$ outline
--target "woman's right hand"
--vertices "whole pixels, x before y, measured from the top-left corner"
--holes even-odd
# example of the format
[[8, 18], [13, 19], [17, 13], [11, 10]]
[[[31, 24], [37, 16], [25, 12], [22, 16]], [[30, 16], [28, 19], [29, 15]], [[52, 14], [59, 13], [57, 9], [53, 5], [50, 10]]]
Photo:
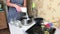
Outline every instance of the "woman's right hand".
[[21, 12], [21, 7], [17, 5], [15, 7], [17, 11], [17, 12]]

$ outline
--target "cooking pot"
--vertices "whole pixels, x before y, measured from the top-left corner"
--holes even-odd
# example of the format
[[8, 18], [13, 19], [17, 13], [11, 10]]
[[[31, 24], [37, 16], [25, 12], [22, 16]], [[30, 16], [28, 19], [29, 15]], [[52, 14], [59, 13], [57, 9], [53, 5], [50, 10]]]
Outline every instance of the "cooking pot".
[[21, 21], [22, 25], [28, 25], [33, 21], [31, 20], [24, 19]]

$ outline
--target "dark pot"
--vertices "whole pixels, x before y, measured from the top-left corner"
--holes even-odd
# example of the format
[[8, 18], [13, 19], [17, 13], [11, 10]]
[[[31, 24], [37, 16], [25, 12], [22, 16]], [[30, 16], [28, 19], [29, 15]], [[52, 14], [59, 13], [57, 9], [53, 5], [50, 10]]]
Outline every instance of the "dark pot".
[[43, 18], [36, 18], [34, 19], [35, 21], [38, 25], [42, 23], [43, 23]]

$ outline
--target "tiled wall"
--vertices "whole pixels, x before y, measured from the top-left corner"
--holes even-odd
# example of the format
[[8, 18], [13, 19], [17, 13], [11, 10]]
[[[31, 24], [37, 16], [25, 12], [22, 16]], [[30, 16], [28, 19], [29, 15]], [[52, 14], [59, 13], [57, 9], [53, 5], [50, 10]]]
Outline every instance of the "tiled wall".
[[38, 11], [37, 10], [38, 14], [38, 17], [42, 17], [46, 19], [45, 20], [49, 21], [56, 20], [60, 20], [60, 0], [34, 0], [35, 4], [36, 2], [36, 7]]
[[60, 23], [60, 0], [40, 0], [36, 1], [37, 6], [36, 7], [38, 10], [38, 17], [43, 17], [46, 21], [55, 22], [54, 25], [57, 27], [59, 27]]
[[[60, 22], [60, 0], [33, 0], [35, 2], [36, 6], [36, 8], [38, 11], [37, 10], [38, 14], [37, 13], [38, 16], [36, 17], [43, 17], [46, 21], [55, 22], [59, 24]], [[31, 10], [31, 2], [29, 6], [30, 8]], [[30, 10], [31, 11], [30, 15], [31, 15], [32, 11]], [[33, 1], [31, 0], [29, 0], [31, 1]]]
[[46, 19], [51, 21], [54, 17], [54, 19], [59, 18], [60, 18], [60, 14], [59, 16], [60, 12], [60, 0], [44, 0], [43, 3], [43, 8], [42, 8], [44, 13], [45, 14], [40, 17], [44, 17]]

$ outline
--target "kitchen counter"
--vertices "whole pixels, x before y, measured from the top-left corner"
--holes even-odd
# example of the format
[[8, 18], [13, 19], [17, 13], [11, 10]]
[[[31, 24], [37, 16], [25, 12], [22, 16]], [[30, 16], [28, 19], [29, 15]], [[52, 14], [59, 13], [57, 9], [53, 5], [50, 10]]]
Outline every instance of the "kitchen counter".
[[33, 23], [27, 26], [23, 26], [20, 28], [9, 23], [7, 24], [9, 24], [10, 32], [12, 34], [28, 34], [24, 31], [26, 31], [35, 24], [34, 21]]

